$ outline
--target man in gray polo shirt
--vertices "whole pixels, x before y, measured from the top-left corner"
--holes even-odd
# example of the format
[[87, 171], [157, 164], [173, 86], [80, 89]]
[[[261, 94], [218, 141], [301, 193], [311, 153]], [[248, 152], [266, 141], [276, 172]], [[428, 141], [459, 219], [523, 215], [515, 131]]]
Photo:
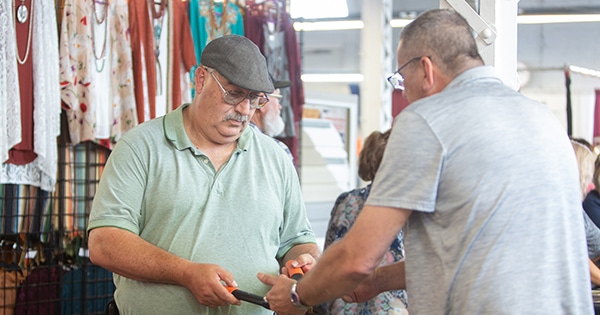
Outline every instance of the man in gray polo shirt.
[[[455, 314], [593, 314], [577, 164], [566, 131], [547, 106], [523, 96], [503, 84], [492, 68], [484, 66], [468, 22], [454, 10], [437, 9], [425, 12], [402, 30], [397, 53], [399, 68], [389, 80], [411, 103], [395, 120], [392, 133], [366, 205], [353, 226], [344, 238], [327, 249], [314, 267], [298, 282], [263, 274], [258, 277], [274, 288], [266, 295], [277, 314], [301, 314], [303, 305], [313, 305], [350, 293], [346, 300], [361, 301], [382, 290], [407, 288], [410, 315]], [[406, 262], [377, 268], [382, 256], [405, 223]], [[353, 291], [365, 279], [364, 285]]]
[[273, 314], [269, 310], [257, 305], [239, 301], [226, 289], [225, 285], [263, 296], [269, 288], [256, 279], [255, 274], [262, 271], [276, 276], [285, 262], [294, 259], [307, 270], [320, 253], [305, 210], [296, 170], [286, 154], [272, 139], [254, 128], [247, 128], [250, 117], [268, 101], [267, 94], [275, 90], [264, 59], [256, 45], [243, 36], [229, 35], [212, 40], [205, 48], [195, 75], [196, 94], [192, 103], [183, 105], [164, 116], [140, 125], [129, 131], [120, 139], [107, 162], [94, 200], [89, 222], [89, 253], [92, 262], [114, 272], [115, 300], [121, 314]]

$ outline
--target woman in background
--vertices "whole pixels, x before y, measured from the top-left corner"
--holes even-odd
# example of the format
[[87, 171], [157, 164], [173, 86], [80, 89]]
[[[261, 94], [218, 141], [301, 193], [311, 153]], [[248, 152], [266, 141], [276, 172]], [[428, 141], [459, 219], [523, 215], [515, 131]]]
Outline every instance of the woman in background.
[[596, 158], [595, 163], [593, 178], [592, 177], [593, 188], [589, 191], [584, 200], [584, 209], [590, 218], [596, 226], [600, 227], [600, 156]]
[[[332, 210], [325, 241], [325, 248], [343, 237], [353, 224], [362, 209], [371, 189], [371, 184], [379, 167], [391, 130], [382, 133], [377, 131], [370, 134], [366, 139], [358, 161], [358, 174], [360, 178], [369, 183], [366, 187], [356, 189], [343, 193], [338, 197]], [[347, 314], [397, 314], [408, 315], [406, 290], [396, 290], [384, 292], [370, 300], [362, 303], [346, 303], [341, 298], [325, 304], [330, 314], [336, 315]], [[404, 259], [403, 233], [400, 232], [383, 258], [380, 266], [390, 264]]]
[[[586, 212], [587, 211], [583, 211], [584, 223], [588, 253], [590, 272], [592, 287], [600, 286], [600, 270], [597, 265], [600, 260], [600, 230], [590, 218]], [[580, 178], [580, 187], [582, 200], [586, 197], [594, 172], [594, 163], [598, 157], [586, 145], [572, 139], [571, 143], [577, 160]]]

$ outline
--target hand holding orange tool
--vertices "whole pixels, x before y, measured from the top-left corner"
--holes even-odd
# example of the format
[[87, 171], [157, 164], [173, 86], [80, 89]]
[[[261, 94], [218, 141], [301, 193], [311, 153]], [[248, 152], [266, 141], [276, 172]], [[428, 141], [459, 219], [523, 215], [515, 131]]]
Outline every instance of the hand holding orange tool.
[[301, 278], [302, 278], [304, 274], [303, 270], [299, 267], [293, 267], [292, 264], [292, 260], [288, 260], [285, 265], [287, 270], [288, 276], [293, 279], [297, 281]]

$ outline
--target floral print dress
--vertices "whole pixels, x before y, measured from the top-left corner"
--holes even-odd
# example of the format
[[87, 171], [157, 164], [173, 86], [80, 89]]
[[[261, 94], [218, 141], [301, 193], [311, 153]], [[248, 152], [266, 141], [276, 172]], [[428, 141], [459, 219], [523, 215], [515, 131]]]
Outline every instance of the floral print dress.
[[[324, 245], [325, 249], [333, 243], [343, 237], [351, 227], [356, 220], [366, 201], [371, 189], [371, 183], [363, 188], [355, 189], [341, 194], [337, 199], [332, 210]], [[357, 315], [380, 314], [399, 314], [408, 315], [406, 290], [385, 291], [369, 301], [362, 303], [346, 303], [341, 298], [326, 304], [329, 314], [352, 314]], [[381, 266], [390, 264], [404, 259], [403, 232], [401, 231], [391, 245], [380, 265]]]
[[[111, 0], [107, 8], [98, 8], [97, 12], [108, 10], [104, 23], [98, 23], [93, 13], [94, 8], [92, 0], [66, 0], [64, 4], [62, 23], [60, 30], [60, 81], [62, 105], [67, 117], [71, 143], [75, 144], [86, 141], [95, 141], [110, 149], [125, 132], [137, 125], [133, 84], [131, 43], [129, 42], [128, 11], [126, 0]], [[92, 30], [93, 26], [101, 29], [104, 24], [106, 31], [96, 36], [107, 36], [103, 47], [94, 47]], [[97, 132], [98, 125], [106, 126], [110, 133], [107, 138], [99, 138]], [[98, 102], [97, 92], [107, 96], [103, 102]], [[100, 54], [101, 50], [106, 54], [97, 59], [95, 53]], [[103, 78], [109, 78], [109, 82], [98, 82]], [[97, 121], [100, 116], [107, 121]], [[109, 115], [99, 115], [100, 111]], [[98, 74], [106, 72], [104, 76]]]

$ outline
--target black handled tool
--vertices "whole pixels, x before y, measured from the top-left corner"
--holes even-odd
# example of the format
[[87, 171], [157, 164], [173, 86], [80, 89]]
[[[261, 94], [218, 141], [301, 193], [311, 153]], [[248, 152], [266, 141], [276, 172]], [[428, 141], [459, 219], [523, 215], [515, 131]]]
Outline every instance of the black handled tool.
[[244, 291], [241, 290], [235, 287], [229, 286], [227, 286], [228, 291], [233, 295], [239, 300], [249, 302], [263, 307], [267, 309], [270, 309], [269, 303], [267, 301], [263, 296], [261, 296]]

